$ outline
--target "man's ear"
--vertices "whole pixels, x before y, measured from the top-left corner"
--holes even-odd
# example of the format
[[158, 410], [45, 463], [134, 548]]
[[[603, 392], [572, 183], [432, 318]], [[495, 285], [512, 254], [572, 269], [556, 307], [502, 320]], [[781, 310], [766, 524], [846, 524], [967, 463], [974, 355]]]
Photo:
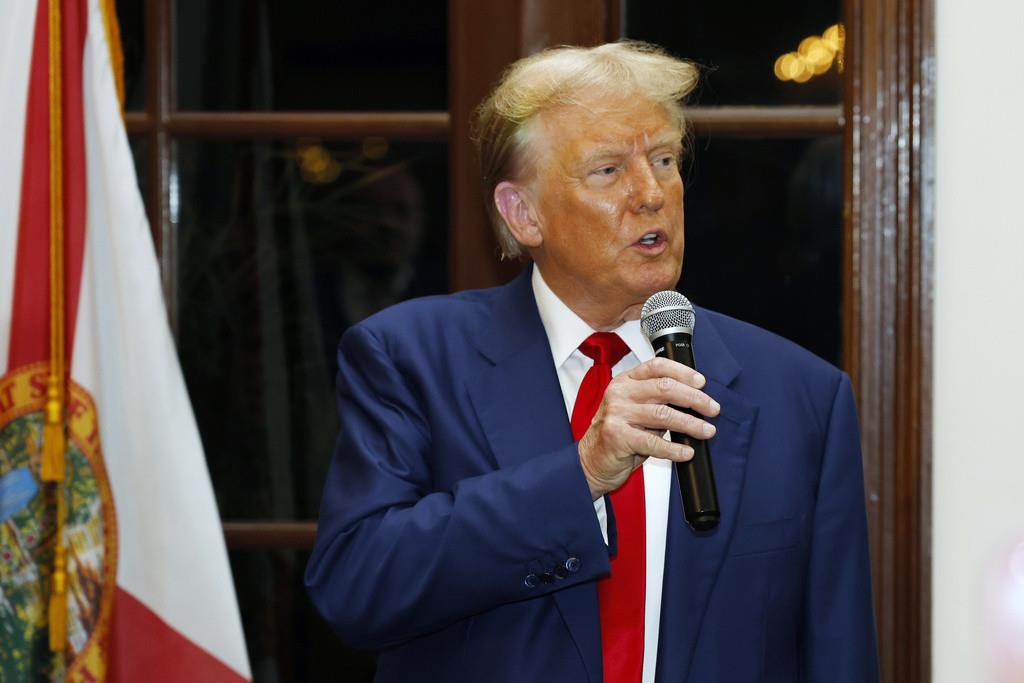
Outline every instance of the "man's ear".
[[531, 196], [528, 190], [521, 185], [508, 181], [503, 181], [496, 186], [494, 192], [494, 200], [497, 208], [513, 236], [524, 248], [534, 248], [540, 246], [543, 241], [543, 236], [538, 223]]

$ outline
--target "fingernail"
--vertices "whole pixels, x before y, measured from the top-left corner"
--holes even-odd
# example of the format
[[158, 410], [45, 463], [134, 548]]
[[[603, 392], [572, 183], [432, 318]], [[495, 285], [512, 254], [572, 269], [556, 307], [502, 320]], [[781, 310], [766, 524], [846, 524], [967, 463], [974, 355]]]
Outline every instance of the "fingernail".
[[710, 399], [710, 405], [711, 411], [717, 414], [720, 410], [721, 407], [719, 403], [713, 399]]
[[698, 373], [693, 376], [693, 386], [696, 388], [701, 388], [707, 382], [704, 376]]
[[716, 433], [716, 429], [713, 424], [708, 423], [704, 423], [703, 431], [706, 437], [711, 437]]

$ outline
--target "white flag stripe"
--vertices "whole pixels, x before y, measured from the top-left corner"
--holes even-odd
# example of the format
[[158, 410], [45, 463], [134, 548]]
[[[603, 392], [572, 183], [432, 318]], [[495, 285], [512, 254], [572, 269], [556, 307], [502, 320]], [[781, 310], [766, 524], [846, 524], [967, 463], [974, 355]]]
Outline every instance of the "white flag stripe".
[[98, 409], [102, 448], [115, 504], [118, 529], [118, 583], [172, 627], [248, 679], [250, 672], [218, 513], [198, 433], [166, 317], [156, 259], [117, 100], [99, 2], [91, 0], [83, 77], [88, 190], [86, 240], [78, 323], [71, 376], [92, 394]]
[[[18, 226], [26, 109], [34, 29], [36, 0], [4, 0], [0, 15], [0, 330], [11, 330], [12, 303]], [[0, 334], [0, 377], [7, 372], [9, 347], [9, 334]]]

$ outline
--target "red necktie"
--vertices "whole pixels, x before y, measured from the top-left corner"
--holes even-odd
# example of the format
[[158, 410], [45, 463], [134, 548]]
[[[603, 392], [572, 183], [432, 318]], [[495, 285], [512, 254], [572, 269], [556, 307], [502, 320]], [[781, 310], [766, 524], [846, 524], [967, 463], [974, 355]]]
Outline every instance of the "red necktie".
[[[644, 483], [642, 468], [636, 468], [623, 486], [609, 494], [617, 528], [617, 552], [611, 559], [611, 575], [598, 582], [604, 679], [605, 683], [639, 683], [642, 675], [644, 647], [645, 568], [646, 546]], [[580, 345], [579, 350], [595, 362], [583, 378], [572, 414], [571, 423], [574, 438], [579, 440], [589, 427], [612, 376], [612, 367], [630, 351], [619, 336], [613, 333], [594, 333]]]

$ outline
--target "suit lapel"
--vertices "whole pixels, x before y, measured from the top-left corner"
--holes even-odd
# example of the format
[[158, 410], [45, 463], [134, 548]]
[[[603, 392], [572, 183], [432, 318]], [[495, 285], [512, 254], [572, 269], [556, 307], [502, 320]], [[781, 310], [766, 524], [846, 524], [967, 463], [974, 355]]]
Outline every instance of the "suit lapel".
[[[515, 467], [529, 459], [564, 447], [573, 442], [571, 429], [547, 338], [534, 300], [530, 278], [532, 269], [528, 268], [498, 294], [494, 302], [490, 319], [479, 335], [478, 349], [486, 361], [480, 371], [467, 385], [476, 413], [499, 466], [503, 468]], [[592, 681], [601, 681], [600, 630], [596, 586], [591, 582], [558, 591], [552, 594], [569, 631], [580, 653]]]
[[747, 459], [758, 408], [731, 388], [741, 371], [706, 314], [698, 308], [694, 339], [697, 368], [709, 379], [705, 391], [721, 404], [721, 415], [714, 421], [718, 431], [710, 445], [721, 514], [720, 524], [710, 532], [695, 532], [686, 525], [683, 517], [678, 480], [673, 476], [666, 544], [666, 558], [659, 640], [658, 681], [684, 681], [692, 663], [698, 635], [734, 529], [743, 488]]
[[549, 344], [534, 301], [529, 268], [503, 289], [495, 299], [491, 317], [481, 330], [477, 347], [486, 360], [478, 374], [470, 380], [467, 387], [475, 410], [500, 468], [513, 467], [531, 458], [567, 446], [573, 440]]

